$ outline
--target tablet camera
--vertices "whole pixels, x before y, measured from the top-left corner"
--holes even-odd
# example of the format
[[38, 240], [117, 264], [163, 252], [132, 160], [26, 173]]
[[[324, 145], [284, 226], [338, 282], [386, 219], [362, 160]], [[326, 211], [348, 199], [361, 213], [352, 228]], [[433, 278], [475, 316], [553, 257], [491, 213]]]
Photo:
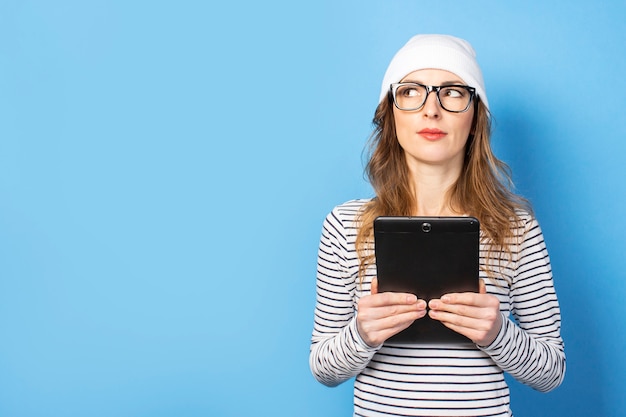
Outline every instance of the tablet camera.
[[422, 223], [421, 227], [423, 232], [427, 233], [431, 231], [432, 227], [430, 223], [424, 222], [426, 223]]

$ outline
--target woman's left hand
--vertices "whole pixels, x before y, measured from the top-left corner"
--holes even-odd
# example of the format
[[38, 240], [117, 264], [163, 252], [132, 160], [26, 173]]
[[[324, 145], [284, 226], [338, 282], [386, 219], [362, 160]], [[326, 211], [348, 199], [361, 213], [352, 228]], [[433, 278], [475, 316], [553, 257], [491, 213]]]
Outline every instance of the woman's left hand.
[[433, 319], [440, 321], [447, 327], [467, 337], [479, 346], [487, 346], [494, 341], [502, 326], [502, 316], [500, 312], [500, 304], [498, 298], [486, 293], [486, 287], [482, 279], [479, 279], [479, 293], [470, 292], [445, 294], [439, 299], [431, 299], [428, 305], [430, 309], [429, 316]]

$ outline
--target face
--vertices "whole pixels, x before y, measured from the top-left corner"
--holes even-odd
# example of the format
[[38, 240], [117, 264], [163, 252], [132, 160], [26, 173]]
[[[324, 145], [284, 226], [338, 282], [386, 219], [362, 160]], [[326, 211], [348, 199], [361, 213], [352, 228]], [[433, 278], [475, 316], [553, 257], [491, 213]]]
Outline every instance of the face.
[[[423, 166], [436, 166], [456, 170], [460, 170], [462, 166], [465, 152], [465, 146], [471, 131], [474, 112], [473, 104], [465, 113], [452, 113], [441, 108], [435, 92], [431, 92], [422, 108], [414, 111], [402, 111], [393, 106], [397, 138], [404, 151], [409, 168], [412, 172], [416, 172]], [[466, 85], [459, 77], [452, 73], [444, 70], [427, 69], [413, 72], [406, 76], [401, 82], [417, 82], [421, 84], [437, 86], [453, 84]]]

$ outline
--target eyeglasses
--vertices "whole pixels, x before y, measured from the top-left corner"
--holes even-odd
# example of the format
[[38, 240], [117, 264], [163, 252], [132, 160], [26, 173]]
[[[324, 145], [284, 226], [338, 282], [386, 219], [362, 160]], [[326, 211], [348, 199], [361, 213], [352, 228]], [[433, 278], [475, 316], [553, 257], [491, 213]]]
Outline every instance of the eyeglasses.
[[410, 111], [418, 110], [422, 108], [431, 92], [436, 92], [437, 99], [441, 107], [448, 112], [461, 113], [468, 110], [475, 95], [475, 88], [463, 85], [429, 86], [417, 83], [409, 82], [391, 84], [390, 88], [394, 103], [399, 110]]

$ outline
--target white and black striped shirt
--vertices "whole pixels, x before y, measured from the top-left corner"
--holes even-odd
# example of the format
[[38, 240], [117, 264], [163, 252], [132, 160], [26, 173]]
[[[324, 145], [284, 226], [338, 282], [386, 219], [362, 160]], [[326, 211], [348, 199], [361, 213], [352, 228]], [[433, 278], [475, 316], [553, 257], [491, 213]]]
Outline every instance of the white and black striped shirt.
[[[310, 367], [316, 379], [328, 386], [335, 386], [355, 376], [354, 393], [354, 416], [512, 416], [509, 404], [509, 390], [502, 372], [507, 372], [520, 381], [540, 391], [548, 391], [561, 384], [565, 370], [564, 346], [560, 333], [560, 311], [553, 283], [550, 262], [538, 221], [525, 213], [520, 213], [521, 224], [511, 223], [516, 239], [511, 242], [512, 257], [500, 252], [492, 253], [488, 260], [486, 248], [481, 245], [481, 277], [485, 279], [488, 293], [499, 297], [504, 324], [495, 341], [490, 346], [462, 345], [394, 345], [386, 343], [381, 347], [371, 348], [361, 339], [356, 326], [356, 310], [359, 297], [369, 294], [371, 279], [376, 273], [374, 265], [369, 268], [361, 285], [358, 280], [358, 262], [355, 246], [357, 230], [356, 217], [366, 200], [353, 200], [337, 207], [328, 215], [324, 222], [318, 256], [317, 297], [310, 355]], [[484, 271], [487, 266], [498, 275], [490, 280]]]

